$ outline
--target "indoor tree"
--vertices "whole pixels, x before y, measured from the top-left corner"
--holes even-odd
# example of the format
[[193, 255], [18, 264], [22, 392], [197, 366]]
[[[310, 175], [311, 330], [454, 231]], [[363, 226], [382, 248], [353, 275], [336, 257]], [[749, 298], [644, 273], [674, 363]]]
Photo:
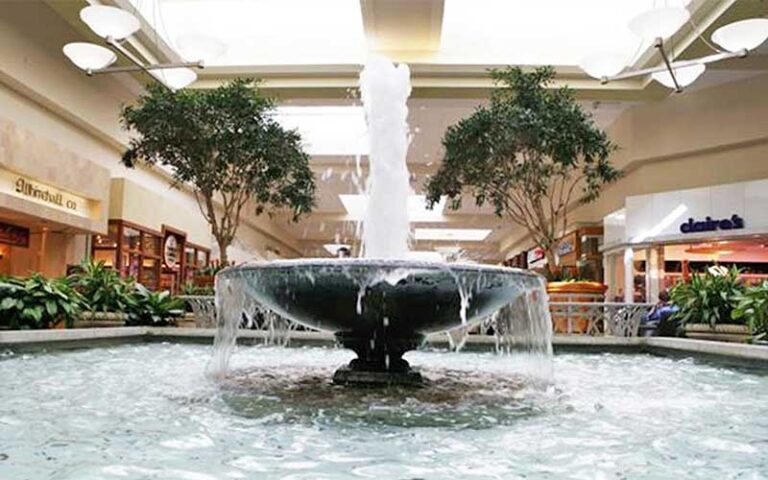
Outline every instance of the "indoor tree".
[[261, 93], [253, 81], [238, 79], [217, 88], [204, 90], [187, 89], [174, 92], [158, 84], [150, 85], [147, 93], [139, 98], [136, 105], [122, 108], [123, 127], [136, 133], [122, 159], [125, 166], [134, 167], [138, 161], [170, 167], [174, 187], [190, 186], [218, 244], [221, 262], [227, 264], [227, 248], [232, 243], [240, 223], [242, 210], [252, 200], [256, 215], [266, 210], [270, 214], [281, 209], [290, 210], [294, 221], [314, 207], [315, 185], [307, 154], [303, 151], [299, 133], [281, 127], [274, 117], [275, 102]]
[[611, 165], [608, 159], [615, 146], [582, 109], [568, 87], [550, 88], [556, 72], [550, 67], [540, 67], [528, 73], [515, 66], [490, 72], [497, 85], [490, 98], [488, 105], [479, 107], [469, 116], [448, 128], [443, 138], [444, 157], [440, 169], [427, 183], [428, 201], [433, 204], [446, 195], [452, 209], [460, 208], [462, 194], [472, 194], [477, 205], [491, 204], [497, 216], [506, 216], [525, 229], [537, 246], [545, 251], [550, 275], [555, 270], [556, 242], [566, 229], [568, 211], [575, 201], [588, 202], [597, 198], [603, 186], [619, 177], [620, 172]]

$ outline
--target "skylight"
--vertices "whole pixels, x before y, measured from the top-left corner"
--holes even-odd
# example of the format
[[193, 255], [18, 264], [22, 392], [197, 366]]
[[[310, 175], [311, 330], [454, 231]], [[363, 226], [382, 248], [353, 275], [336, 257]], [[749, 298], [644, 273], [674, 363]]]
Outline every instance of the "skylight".
[[172, 47], [179, 51], [179, 38], [202, 34], [222, 42], [225, 52], [216, 58], [204, 59], [208, 65], [219, 66], [277, 64], [314, 64], [359, 63], [364, 59], [366, 46], [359, 0], [337, 0], [329, 1], [307, 0], [178, 0], [169, 1], [150, 0], [129, 0], [156, 32]]
[[[541, 65], [577, 65], [582, 58], [591, 53], [608, 50], [626, 54], [628, 63], [641, 49], [649, 46], [632, 33], [627, 26], [629, 20], [639, 13], [662, 3], [655, 0], [559, 0], [514, 1], [506, 0], [445, 0], [440, 56], [442, 62], [451, 63]], [[670, 6], [686, 6], [691, 0], [666, 0]]]
[[[439, 201], [432, 210], [428, 209], [426, 205], [426, 197], [423, 195], [409, 195], [407, 203], [408, 216], [410, 222], [440, 222], [445, 220], [443, 213], [446, 201], [444, 197]], [[367, 203], [367, 195], [340, 194], [339, 198], [347, 212], [347, 220], [351, 220], [358, 221], [363, 220]]]
[[414, 234], [414, 239], [419, 240], [446, 241], [484, 241], [493, 230], [487, 229], [460, 229], [438, 228], [416, 228]]
[[363, 108], [359, 106], [286, 106], [277, 108], [277, 119], [285, 127], [298, 130], [304, 143], [305, 150], [312, 155], [367, 155], [369, 151], [368, 131]]

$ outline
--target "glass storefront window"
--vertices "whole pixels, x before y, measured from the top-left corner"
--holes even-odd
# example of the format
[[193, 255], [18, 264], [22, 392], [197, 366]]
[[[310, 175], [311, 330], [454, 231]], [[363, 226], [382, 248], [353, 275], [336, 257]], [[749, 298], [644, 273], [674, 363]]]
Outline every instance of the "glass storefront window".
[[147, 233], [142, 233], [142, 253], [148, 255], [159, 255], [160, 249], [160, 237]]
[[116, 248], [118, 240], [118, 226], [115, 224], [110, 224], [108, 227], [108, 231], [107, 235], [96, 235], [93, 237], [94, 247], [99, 248]]
[[141, 246], [141, 232], [133, 228], [127, 227], [123, 227], [123, 247], [132, 250], [140, 250]]
[[104, 262], [105, 266], [112, 268], [114, 268], [116, 261], [116, 250], [112, 249], [107, 249], [103, 250], [94, 250], [93, 257], [94, 261], [99, 262]]
[[138, 281], [150, 289], [156, 289], [158, 285], [159, 260], [145, 258], [142, 264], [141, 275]]
[[137, 279], [139, 278], [141, 262], [141, 256], [137, 254], [130, 254], [124, 256], [126, 259], [126, 267], [125, 272], [126, 276], [131, 277]]

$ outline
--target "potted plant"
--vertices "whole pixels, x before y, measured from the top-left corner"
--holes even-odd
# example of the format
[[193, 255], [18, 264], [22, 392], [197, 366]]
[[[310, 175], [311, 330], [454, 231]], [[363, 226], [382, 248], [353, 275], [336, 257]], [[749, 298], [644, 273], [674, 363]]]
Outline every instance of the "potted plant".
[[768, 281], [763, 281], [760, 285], [747, 287], [743, 292], [736, 297], [736, 305], [732, 312], [732, 318], [737, 321], [747, 322], [746, 323], [752, 336], [753, 343], [768, 345]]
[[84, 260], [76, 272], [67, 277], [71, 284], [83, 297], [84, 310], [79, 320], [75, 322], [75, 327], [111, 327], [122, 326], [125, 321], [125, 311], [130, 303], [135, 284], [132, 279], [122, 279], [114, 269], [107, 267], [103, 261], [95, 262], [91, 260]]
[[0, 281], [0, 324], [4, 324], [10, 329], [44, 329], [58, 327], [71, 328], [82, 307], [82, 299], [78, 292], [72, 288], [66, 279], [47, 279], [36, 273], [27, 278], [7, 278]]
[[734, 320], [733, 314], [743, 290], [739, 277], [739, 270], [735, 268], [727, 269], [721, 266], [713, 266], [703, 273], [694, 273], [688, 282], [678, 283], [670, 289], [671, 302], [680, 309], [671, 317], [682, 325], [686, 337], [721, 341], [744, 342], [749, 338], [749, 332], [743, 317], [738, 317]]
[[[558, 273], [556, 248], [568, 225], [568, 211], [577, 204], [595, 200], [605, 185], [619, 178], [620, 172], [609, 163], [609, 157], [616, 147], [581, 108], [568, 88], [549, 88], [556, 74], [552, 67], [540, 67], [528, 73], [515, 66], [500, 70], [491, 70], [491, 77], [499, 86], [491, 95], [488, 105], [477, 108], [475, 112], [447, 129], [442, 141], [444, 152], [442, 166], [426, 185], [428, 202], [433, 205], [446, 195], [451, 209], [460, 208], [463, 194], [470, 194], [478, 206], [489, 204], [498, 216], [503, 216], [525, 229], [535, 245], [543, 251], [546, 259], [545, 274], [554, 279]], [[580, 295], [606, 290], [602, 285], [593, 287], [574, 280], [565, 284], [553, 284], [553, 293], [560, 295]]]
[[290, 211], [294, 221], [314, 207], [315, 184], [313, 173], [309, 166], [309, 156], [303, 151], [299, 134], [295, 131], [283, 129], [274, 117], [275, 101], [262, 95], [251, 80], [237, 79], [215, 89], [185, 89], [174, 92], [157, 84], [149, 85], [147, 94], [140, 97], [136, 105], [125, 107], [122, 112], [123, 126], [136, 134], [122, 158], [124, 165], [133, 167], [140, 162], [165, 165], [173, 172], [172, 187], [188, 186], [193, 189], [200, 211], [208, 223], [219, 248], [219, 257], [222, 265], [228, 265], [227, 249], [232, 243], [240, 224], [242, 211], [249, 203], [256, 214], [284, 209]]
[[[547, 289], [551, 303], [567, 302], [576, 303], [590, 303], [603, 301], [607, 286], [599, 282], [594, 281], [578, 273], [573, 277], [568, 270], [560, 270], [548, 275]], [[564, 309], [553, 305], [550, 309], [553, 323], [553, 332], [558, 333], [568, 333], [583, 334], [588, 332], [593, 317], [590, 307], [572, 307]]]

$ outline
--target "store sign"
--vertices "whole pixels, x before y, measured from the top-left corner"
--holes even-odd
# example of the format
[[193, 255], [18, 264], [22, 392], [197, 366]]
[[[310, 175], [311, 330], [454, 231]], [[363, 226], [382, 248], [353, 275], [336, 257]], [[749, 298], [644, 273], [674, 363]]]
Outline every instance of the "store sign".
[[176, 236], [172, 234], [167, 234], [164, 240], [163, 247], [163, 261], [168, 268], [173, 268], [177, 267], [180, 261], [181, 257], [180, 244]]
[[569, 240], [562, 240], [557, 246], [556, 251], [557, 255], [561, 257], [571, 253], [575, 251], [575, 247], [573, 241]]
[[725, 230], [733, 230], [746, 228], [743, 218], [736, 214], [733, 214], [730, 218], [722, 219], [712, 219], [709, 215], [703, 220], [697, 221], [690, 217], [687, 222], [680, 225], [680, 231], [684, 234]]
[[0, 191], [43, 205], [77, 215], [85, 217], [90, 217], [90, 212], [89, 201], [82, 197], [71, 194], [52, 186], [41, 183], [28, 177], [4, 170], [0, 170]]
[[30, 230], [26, 228], [6, 223], [0, 222], [0, 243], [13, 246], [28, 248], [29, 246], [30, 234]]
[[543, 249], [539, 247], [535, 248], [527, 252], [527, 263], [529, 266], [541, 261], [545, 258], [545, 253]]

